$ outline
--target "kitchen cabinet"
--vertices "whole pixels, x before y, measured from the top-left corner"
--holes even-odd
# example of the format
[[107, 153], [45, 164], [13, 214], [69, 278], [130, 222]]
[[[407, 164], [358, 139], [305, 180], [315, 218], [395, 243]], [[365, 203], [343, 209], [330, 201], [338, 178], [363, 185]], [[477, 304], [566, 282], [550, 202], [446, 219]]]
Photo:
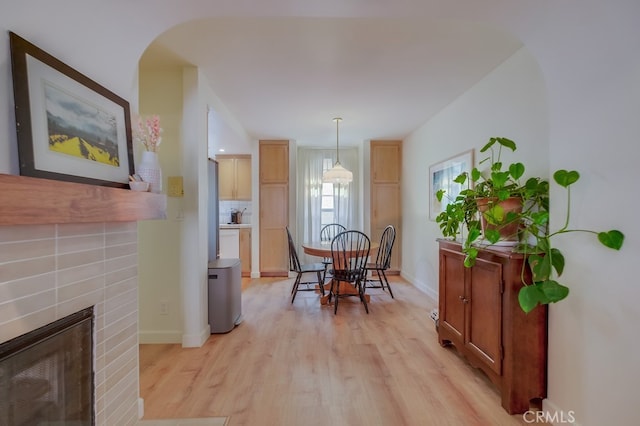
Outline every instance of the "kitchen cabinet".
[[261, 140], [259, 151], [260, 173], [260, 184], [289, 184], [289, 158], [288, 141], [271, 141]]
[[241, 275], [244, 277], [251, 277], [251, 228], [240, 228], [239, 235], [239, 255], [241, 263]]
[[260, 272], [261, 276], [288, 276], [289, 269], [288, 260], [288, 245], [286, 229], [289, 223], [289, 141], [271, 141], [260, 140], [259, 145], [259, 240]]
[[216, 161], [218, 162], [219, 184], [219, 200], [238, 200], [251, 201], [251, 155], [216, 155]]
[[523, 413], [529, 409], [531, 400], [546, 398], [547, 346], [547, 305], [540, 306], [526, 315], [520, 308], [517, 297], [521, 285], [521, 273], [525, 256], [512, 252], [511, 248], [481, 249], [474, 266], [468, 269], [463, 264], [465, 256], [459, 243], [445, 240], [439, 240], [439, 304], [438, 337], [441, 346], [453, 345], [471, 364], [484, 372], [500, 391], [502, 406], [509, 414]]
[[387, 225], [393, 225], [396, 229], [396, 237], [393, 248], [390, 269], [385, 273], [390, 274], [399, 274], [401, 266], [401, 240], [402, 236], [401, 223], [401, 181], [402, 159], [402, 141], [370, 141], [370, 198], [371, 202], [370, 217], [370, 233], [372, 241], [379, 241], [384, 230]]

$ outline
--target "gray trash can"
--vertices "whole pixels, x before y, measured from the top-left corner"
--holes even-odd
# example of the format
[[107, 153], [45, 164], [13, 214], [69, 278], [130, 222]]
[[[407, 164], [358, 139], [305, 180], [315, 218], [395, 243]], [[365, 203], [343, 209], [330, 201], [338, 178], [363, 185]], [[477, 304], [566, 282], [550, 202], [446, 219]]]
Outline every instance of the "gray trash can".
[[217, 259], [208, 263], [208, 316], [211, 333], [226, 333], [230, 331], [242, 321], [241, 312], [241, 274], [240, 259]]

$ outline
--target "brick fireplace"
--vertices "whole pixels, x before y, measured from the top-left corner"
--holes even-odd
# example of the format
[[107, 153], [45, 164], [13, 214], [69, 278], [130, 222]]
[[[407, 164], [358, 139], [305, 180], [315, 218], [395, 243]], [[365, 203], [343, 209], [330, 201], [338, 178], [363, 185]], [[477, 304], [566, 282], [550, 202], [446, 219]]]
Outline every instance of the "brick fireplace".
[[95, 416], [97, 425], [121, 425], [134, 424], [138, 417], [138, 402], [139, 388], [137, 318], [138, 309], [137, 288], [137, 222], [117, 223], [0, 226], [0, 342], [4, 342], [90, 306], [94, 306], [95, 314], [94, 336], [95, 340]]
[[161, 194], [137, 193], [128, 190], [10, 175], [0, 174], [0, 344], [91, 306], [94, 310], [94, 410], [96, 425], [134, 425], [138, 420], [139, 406], [137, 228], [137, 220], [162, 219], [166, 214], [166, 196]]

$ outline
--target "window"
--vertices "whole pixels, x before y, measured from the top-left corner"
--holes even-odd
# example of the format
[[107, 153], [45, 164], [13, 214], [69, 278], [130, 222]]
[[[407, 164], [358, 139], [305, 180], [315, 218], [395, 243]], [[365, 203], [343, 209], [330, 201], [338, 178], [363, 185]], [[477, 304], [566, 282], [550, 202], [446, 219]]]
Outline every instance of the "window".
[[[337, 223], [335, 205], [334, 183], [328, 183], [322, 182], [321, 209], [321, 228], [328, 224]], [[322, 170], [323, 173], [328, 170], [333, 166], [333, 160], [330, 158], [324, 158]]]

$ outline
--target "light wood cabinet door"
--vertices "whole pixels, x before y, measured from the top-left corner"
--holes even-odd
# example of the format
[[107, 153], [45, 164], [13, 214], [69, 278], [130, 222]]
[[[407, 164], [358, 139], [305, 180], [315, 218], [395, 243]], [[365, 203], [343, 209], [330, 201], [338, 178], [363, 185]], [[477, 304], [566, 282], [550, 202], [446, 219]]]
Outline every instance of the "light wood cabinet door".
[[396, 231], [396, 238], [393, 246], [390, 270], [394, 272], [400, 270], [401, 252], [400, 244], [401, 228], [401, 189], [399, 184], [378, 184], [374, 186], [371, 196], [371, 237], [372, 241], [379, 241], [386, 226], [393, 225]]
[[236, 159], [236, 200], [250, 201], [252, 199], [251, 180], [252, 169], [250, 157], [240, 157]]
[[239, 245], [240, 251], [241, 269], [241, 273], [243, 277], [251, 277], [251, 228], [240, 228], [239, 239], [240, 237]]
[[401, 179], [401, 174], [402, 154], [400, 141], [371, 141], [371, 177], [372, 183], [399, 183]]
[[261, 185], [260, 198], [260, 271], [262, 276], [288, 276], [288, 243], [285, 229], [288, 224], [288, 184], [270, 184], [268, 185]]
[[217, 156], [216, 159], [218, 163], [218, 191], [220, 200], [234, 200], [235, 184], [235, 163], [233, 158], [222, 158]]
[[251, 157], [247, 155], [233, 156], [235, 155], [219, 155], [215, 157], [218, 162], [219, 182], [219, 200], [233, 200], [250, 201], [252, 196], [251, 191]]
[[289, 162], [288, 141], [260, 141], [259, 157], [260, 167], [260, 184], [283, 183], [288, 183], [289, 175]]

